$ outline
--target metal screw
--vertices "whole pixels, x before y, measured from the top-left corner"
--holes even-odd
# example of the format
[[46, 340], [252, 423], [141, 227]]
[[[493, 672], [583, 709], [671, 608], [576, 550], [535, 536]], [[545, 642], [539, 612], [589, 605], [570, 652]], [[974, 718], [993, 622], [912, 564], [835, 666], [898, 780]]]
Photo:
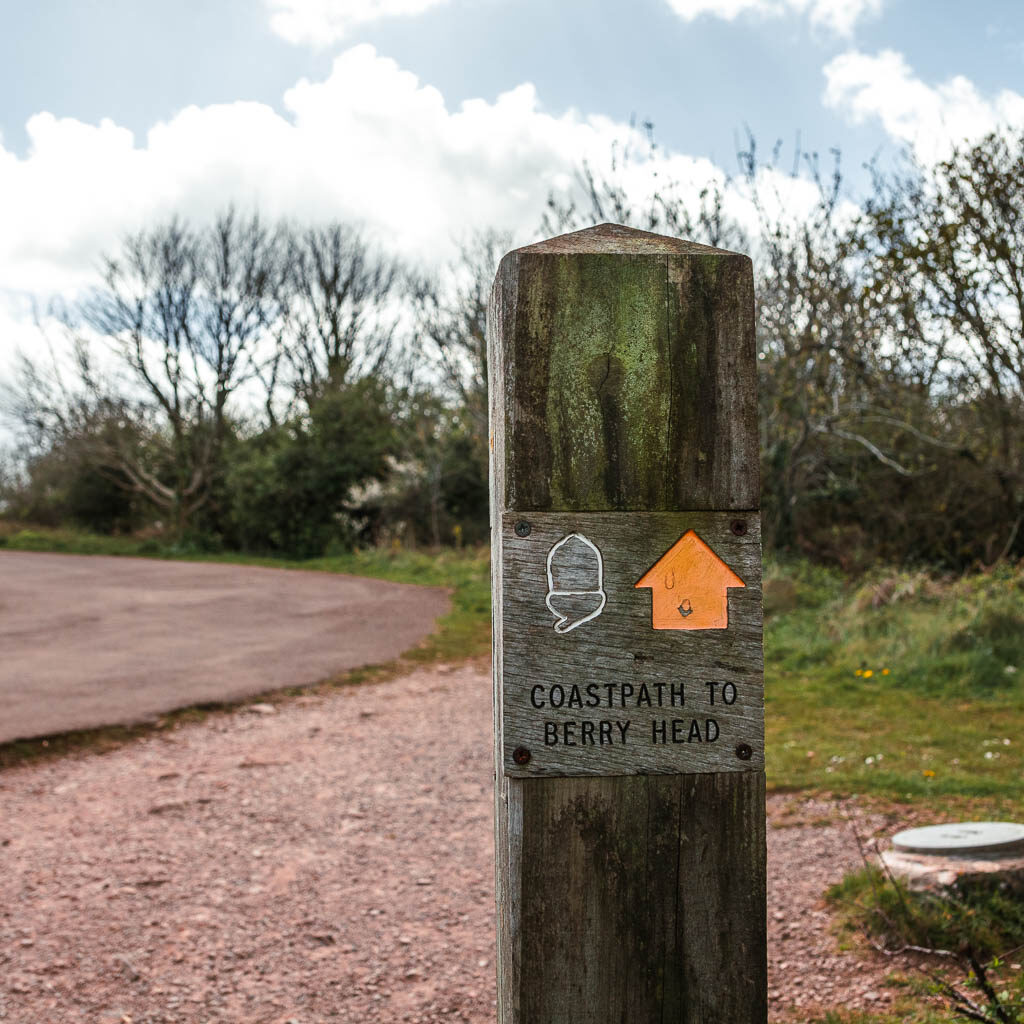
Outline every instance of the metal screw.
[[741, 743], [737, 745], [735, 752], [738, 758], [745, 761], [751, 759], [753, 752], [751, 746], [745, 743]]
[[517, 747], [513, 752], [512, 757], [516, 765], [525, 766], [531, 759], [531, 753], [526, 747]]
[[517, 536], [526, 538], [531, 532], [531, 526], [529, 522], [525, 521], [520, 521], [515, 524], [514, 530]]
[[746, 535], [748, 529], [746, 521], [738, 519], [732, 521], [730, 525], [731, 532], [738, 537]]

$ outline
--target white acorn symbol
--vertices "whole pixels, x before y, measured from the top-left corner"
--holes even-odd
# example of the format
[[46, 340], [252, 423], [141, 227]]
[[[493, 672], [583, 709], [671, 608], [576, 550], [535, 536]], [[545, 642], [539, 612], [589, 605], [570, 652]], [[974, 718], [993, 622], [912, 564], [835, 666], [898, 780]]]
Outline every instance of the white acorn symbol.
[[562, 538], [550, 550], [547, 557], [547, 588], [546, 605], [556, 618], [553, 629], [560, 634], [566, 634], [601, 614], [607, 599], [603, 587], [603, 560], [600, 550], [583, 534], [573, 533]]

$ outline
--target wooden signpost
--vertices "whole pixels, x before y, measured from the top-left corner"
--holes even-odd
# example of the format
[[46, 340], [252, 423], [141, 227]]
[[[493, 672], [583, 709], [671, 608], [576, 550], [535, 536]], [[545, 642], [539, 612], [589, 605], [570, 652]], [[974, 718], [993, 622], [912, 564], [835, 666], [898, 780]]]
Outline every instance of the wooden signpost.
[[766, 1018], [764, 751], [758, 448], [752, 274], [748, 257], [614, 225], [604, 225], [512, 251], [500, 265], [489, 310], [499, 1024], [763, 1024]]

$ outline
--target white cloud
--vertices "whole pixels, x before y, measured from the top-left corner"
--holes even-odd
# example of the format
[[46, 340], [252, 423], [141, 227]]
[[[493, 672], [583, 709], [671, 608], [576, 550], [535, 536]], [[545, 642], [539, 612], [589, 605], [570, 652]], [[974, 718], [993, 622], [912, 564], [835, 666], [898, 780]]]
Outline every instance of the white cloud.
[[272, 31], [289, 42], [324, 47], [342, 40], [358, 25], [389, 17], [415, 16], [447, 2], [447, 0], [264, 0], [271, 13], [270, 24]]
[[851, 34], [857, 22], [866, 17], [879, 14], [884, 0], [666, 0], [674, 12], [688, 22], [702, 16], [711, 16], [731, 21], [742, 15], [749, 14], [764, 17], [778, 17], [788, 15], [806, 15], [812, 24], [843, 36]]
[[600, 162], [631, 129], [606, 118], [543, 112], [532, 85], [524, 84], [490, 101], [475, 99], [451, 110], [440, 93], [364, 44], [339, 55], [324, 81], [301, 80], [283, 96], [283, 114], [264, 104], [242, 102], [187, 108], [139, 138], [107, 119], [96, 125], [39, 112], [27, 121], [28, 149], [23, 158], [0, 144], [0, 375], [4, 375], [5, 354], [32, 335], [11, 329], [12, 320], [31, 325], [31, 299], [45, 305], [50, 295], [69, 295], [94, 282], [99, 259], [128, 232], [179, 214], [201, 222], [233, 201], [243, 209], [258, 207], [268, 215], [312, 219], [338, 218], [362, 223], [389, 247], [411, 257], [435, 262], [452, 254], [452, 239], [479, 225], [533, 234], [550, 190], [567, 188], [582, 157]]
[[[391, 246], [409, 255], [429, 257], [449, 248], [451, 238], [477, 225], [534, 231], [549, 191], [567, 188], [581, 159], [607, 160], [614, 141], [628, 139], [631, 129], [622, 123], [570, 111], [557, 115], [542, 111], [533, 85], [523, 84], [491, 101], [476, 98], [450, 110], [440, 92], [362, 44], [339, 55], [325, 81], [302, 80], [284, 94], [283, 114], [264, 104], [245, 102], [186, 108], [139, 139], [107, 119], [96, 125], [39, 112], [28, 121], [29, 148], [24, 158], [0, 147], [0, 289], [39, 293], [71, 290], [91, 279], [100, 255], [128, 231], [178, 213], [201, 221], [233, 200], [243, 208], [258, 206], [269, 215], [319, 219], [334, 217], [365, 223]], [[662, 162], [676, 176], [704, 177], [717, 171], [709, 161], [675, 156]]]
[[844, 111], [857, 123], [878, 117], [889, 136], [911, 146], [922, 160], [931, 161], [942, 158], [955, 143], [976, 138], [998, 127], [1009, 125], [1024, 126], [1024, 96], [1008, 89], [985, 97], [967, 77], [955, 76], [937, 85], [931, 86], [915, 76], [902, 54], [886, 49], [875, 56], [853, 51], [834, 58], [824, 69], [827, 82], [824, 98], [826, 105]]
[[[383, 244], [409, 258], [435, 264], [453, 255], [454, 240], [479, 226], [512, 231], [523, 243], [535, 237], [547, 195], [570, 190], [581, 161], [587, 158], [599, 173], [607, 167], [615, 141], [644, 152], [643, 140], [626, 124], [570, 110], [557, 115], [543, 111], [533, 86], [525, 83], [493, 100], [473, 99], [452, 110], [439, 92], [364, 44], [340, 54], [324, 81], [302, 80], [284, 94], [283, 114], [264, 104], [243, 102], [186, 108], [139, 139], [107, 119], [96, 125], [39, 112], [28, 121], [29, 150], [23, 158], [0, 145], [0, 353], [0, 378], [14, 340], [24, 343], [32, 334], [10, 329], [10, 320], [31, 324], [31, 300], [45, 308], [49, 295], [72, 296], [94, 281], [101, 255], [114, 249], [125, 234], [177, 214], [201, 223], [233, 201], [243, 210], [258, 208], [267, 216], [314, 220], [333, 218], [364, 224]], [[726, 174], [707, 159], [662, 152], [656, 160], [636, 159], [619, 176], [631, 197], [640, 197], [673, 180], [692, 194], [712, 181], [725, 184]], [[779, 176], [788, 208], [799, 209], [811, 201], [812, 186]], [[742, 188], [729, 187], [728, 211], [748, 222], [753, 216]]]

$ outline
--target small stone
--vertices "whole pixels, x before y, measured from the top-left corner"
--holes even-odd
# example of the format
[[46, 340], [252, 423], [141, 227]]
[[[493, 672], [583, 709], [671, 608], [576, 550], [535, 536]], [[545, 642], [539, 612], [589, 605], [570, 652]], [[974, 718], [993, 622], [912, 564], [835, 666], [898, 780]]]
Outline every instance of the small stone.
[[247, 706], [250, 712], [262, 715], [272, 715], [276, 713], [276, 709], [273, 705], [266, 703], [257, 703]]

